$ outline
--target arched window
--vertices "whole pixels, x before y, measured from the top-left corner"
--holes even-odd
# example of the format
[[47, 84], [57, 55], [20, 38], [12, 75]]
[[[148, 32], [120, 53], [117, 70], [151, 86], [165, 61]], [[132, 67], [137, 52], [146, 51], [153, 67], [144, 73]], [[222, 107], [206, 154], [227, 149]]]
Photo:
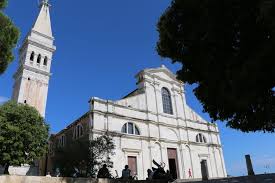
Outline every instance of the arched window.
[[48, 57], [47, 56], [44, 58], [43, 65], [46, 66], [47, 66], [48, 61]]
[[78, 137], [81, 137], [83, 134], [83, 129], [82, 125], [78, 125], [77, 128], [78, 133]]
[[41, 60], [41, 55], [39, 54], [37, 58], [37, 64], [40, 64]]
[[131, 134], [140, 135], [140, 132], [138, 128], [134, 123], [128, 122], [129, 123], [125, 123], [122, 128], [121, 132], [124, 133]]
[[33, 50], [30, 56], [30, 60], [33, 61], [34, 59], [34, 53]]
[[169, 90], [166, 88], [162, 88], [161, 92], [162, 94], [163, 111], [163, 112], [169, 114], [173, 114], [172, 104], [171, 97]]
[[53, 143], [51, 142], [49, 142], [49, 150], [48, 150], [50, 155], [54, 154], [53, 153]]
[[59, 140], [59, 145], [60, 147], [64, 147], [66, 142], [66, 138], [65, 135], [62, 135]]
[[206, 138], [203, 134], [199, 133], [196, 137], [196, 142], [201, 143], [207, 143]]
[[82, 137], [84, 133], [83, 132], [83, 126], [79, 124], [80, 125], [78, 125], [74, 128], [73, 137], [75, 139], [77, 139], [81, 137], [81, 135]]

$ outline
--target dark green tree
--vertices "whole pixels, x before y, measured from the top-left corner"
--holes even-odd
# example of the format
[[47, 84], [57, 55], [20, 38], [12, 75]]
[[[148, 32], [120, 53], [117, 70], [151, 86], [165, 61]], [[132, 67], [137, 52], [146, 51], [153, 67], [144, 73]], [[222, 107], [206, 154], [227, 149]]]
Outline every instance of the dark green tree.
[[190, 84], [197, 84], [194, 93], [203, 106], [205, 112], [207, 112], [214, 121], [218, 120], [227, 121], [227, 126], [246, 132], [253, 131], [263, 131], [274, 132], [275, 124], [275, 100], [274, 96], [275, 78], [275, 0], [253, 0], [249, 1], [237, 0], [173, 0], [171, 4], [161, 17], [157, 26], [159, 33], [159, 40], [157, 44], [157, 50], [160, 56], [171, 59], [173, 63], [177, 62], [182, 64], [182, 68], [177, 72], [177, 78]]
[[110, 135], [108, 133], [101, 136], [99, 136], [94, 139], [90, 141], [89, 154], [89, 166], [90, 174], [92, 177], [96, 177], [96, 174], [98, 171], [99, 166], [105, 164], [107, 165], [107, 167], [111, 168], [113, 167], [113, 163], [111, 160], [111, 156], [114, 155], [115, 144], [114, 143]]
[[55, 155], [53, 161], [54, 163], [55, 161], [55, 168], [59, 168], [62, 176], [71, 177], [75, 171], [74, 168], [75, 167], [79, 170], [82, 177], [86, 177], [87, 168], [89, 163], [89, 144], [88, 135], [86, 135], [80, 139], [76, 139], [72, 141], [66, 141], [66, 143], [65, 147], [59, 147], [58, 144], [58, 139], [54, 142], [55, 144]]
[[[55, 152], [55, 159], [54, 157], [55, 166], [61, 169], [61, 175], [71, 177], [75, 172], [74, 168], [77, 168], [80, 172], [79, 176], [86, 177], [96, 177], [97, 172], [99, 167], [105, 164], [110, 168], [112, 168], [113, 164], [111, 157], [114, 153], [115, 146], [112, 138], [109, 134], [105, 134], [97, 137], [89, 141], [89, 135], [87, 134], [81, 138], [70, 142], [64, 147], [56, 147]], [[59, 142], [54, 142], [57, 143]]]
[[14, 47], [15, 47], [19, 37], [19, 31], [15, 26], [9, 17], [8, 17], [2, 12], [4, 8], [5, 8], [7, 4], [7, 0], [0, 0], [0, 75], [4, 73], [4, 72], [7, 68], [10, 62], [11, 63], [13, 61], [14, 57], [12, 51]]
[[35, 160], [43, 156], [46, 151], [47, 147], [47, 141], [49, 128], [44, 119], [35, 108], [29, 106], [24, 104], [18, 104], [12, 101], [10, 101], [0, 106], [0, 165], [5, 166], [5, 174], [8, 174], [8, 169], [10, 165], [17, 166], [24, 164], [31, 164]]

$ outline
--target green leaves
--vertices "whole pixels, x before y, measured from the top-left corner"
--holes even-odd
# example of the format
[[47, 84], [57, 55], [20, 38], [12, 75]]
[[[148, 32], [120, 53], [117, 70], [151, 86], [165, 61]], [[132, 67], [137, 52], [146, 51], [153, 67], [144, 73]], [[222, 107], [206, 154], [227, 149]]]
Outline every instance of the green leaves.
[[7, 4], [7, 0], [0, 0], [0, 9], [1, 9], [5, 8]]
[[42, 157], [46, 151], [47, 146], [47, 142], [49, 127], [45, 122], [36, 109], [27, 105], [22, 104], [18, 104], [12, 101], [10, 101], [0, 106], [0, 154], [4, 155], [0, 157], [0, 164], [3, 165], [8, 164], [13, 165], [30, 164], [35, 159]]
[[3, 13], [1, 10], [1, 9], [5, 8], [6, 4], [7, 4], [7, 0], [0, 0], [0, 75], [4, 73], [4, 72], [7, 68], [10, 62], [11, 63], [13, 61], [14, 57], [12, 51], [13, 48], [15, 48], [17, 42], [19, 37], [19, 31], [14, 25], [12, 21], [5, 15]]
[[102, 135], [97, 137], [92, 140], [89, 140], [89, 134], [86, 134], [85, 136], [79, 139], [71, 141], [64, 147], [60, 147], [56, 146], [55, 154], [54, 158], [55, 165], [53, 166], [60, 168], [61, 172], [63, 176], [72, 176], [74, 171], [74, 167], [76, 167], [82, 172], [86, 172], [81, 176], [95, 177], [99, 167], [104, 164], [107, 164], [108, 167], [112, 167], [113, 163], [110, 158], [114, 153], [115, 145], [112, 138], [107, 134]]
[[169, 58], [174, 62], [182, 63], [182, 68], [177, 73], [179, 79], [190, 84], [196, 84], [194, 91], [195, 95], [202, 104], [205, 112], [208, 112], [213, 121], [219, 120], [226, 121], [228, 126], [245, 132], [254, 131], [266, 131], [273, 132], [275, 127], [275, 95], [272, 89], [275, 85], [275, 54], [274, 50], [275, 46], [275, 2], [271, 0], [254, 0], [247, 2], [239, 0], [173, 0], [171, 5], [161, 17], [158, 24], [159, 38], [157, 45], [157, 50], [160, 56]]
[[113, 167], [113, 163], [110, 158], [110, 156], [114, 155], [115, 144], [114, 143], [111, 137], [107, 134], [104, 135], [100, 136], [99, 136], [94, 139], [90, 141], [89, 152], [90, 174], [91, 172], [92, 177], [95, 177], [96, 174], [100, 165], [106, 164], [108, 168], [109, 167]]

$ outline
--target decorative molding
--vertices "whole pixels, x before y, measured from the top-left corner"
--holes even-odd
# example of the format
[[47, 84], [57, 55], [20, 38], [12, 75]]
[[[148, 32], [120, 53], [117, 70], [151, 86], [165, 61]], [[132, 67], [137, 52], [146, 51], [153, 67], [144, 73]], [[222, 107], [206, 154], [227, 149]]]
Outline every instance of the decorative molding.
[[57, 49], [56, 48], [54, 45], [48, 45], [40, 43], [39, 42], [38, 40], [33, 38], [30, 36], [28, 38], [24, 43], [25, 44], [31, 44], [40, 48], [48, 51], [53, 52]]
[[132, 153], [136, 153], [140, 154], [142, 151], [142, 149], [136, 149], [126, 148], [122, 148], [122, 151], [125, 152]]
[[[157, 115], [165, 117], [173, 118], [177, 120], [180, 120], [194, 123], [201, 124], [205, 125], [212, 126], [216, 127], [216, 125], [211, 123], [206, 122], [196, 121], [189, 119], [185, 119], [181, 117], [177, 117], [173, 115], [167, 115], [163, 113], [157, 113], [150, 111], [139, 109], [134, 108], [122, 105], [120, 105], [112, 101], [108, 100], [108, 101], [94, 97], [90, 99], [90, 101], [93, 100], [102, 104], [110, 104], [116, 107], [119, 107], [134, 111], [141, 112], [148, 114], [156, 115], [157, 117]], [[97, 111], [99, 111], [98, 109]]]
[[197, 155], [201, 158], [209, 158], [211, 156], [208, 154], [199, 154]]
[[219, 134], [219, 132], [206, 130], [200, 129], [195, 128], [181, 125], [177, 125], [169, 124], [162, 122], [156, 122], [151, 120], [136, 118], [123, 115], [122, 115], [115, 113], [105, 112], [93, 109], [91, 112], [101, 115], [113, 116], [114, 117], [124, 119], [127, 121], [138, 121], [142, 123], [149, 124], [160, 125], [166, 127], [175, 128], [179, 129], [190, 130], [202, 132], [209, 133], [209, 132], [215, 134]]
[[54, 37], [51, 37], [41, 33], [32, 29], [31, 32], [32, 33], [34, 33], [43, 37], [51, 40], [52, 41], [54, 41]]
[[43, 74], [42, 75], [50, 77], [52, 74], [48, 72], [35, 68], [25, 65], [23, 65], [23, 69], [25, 69], [39, 74]]

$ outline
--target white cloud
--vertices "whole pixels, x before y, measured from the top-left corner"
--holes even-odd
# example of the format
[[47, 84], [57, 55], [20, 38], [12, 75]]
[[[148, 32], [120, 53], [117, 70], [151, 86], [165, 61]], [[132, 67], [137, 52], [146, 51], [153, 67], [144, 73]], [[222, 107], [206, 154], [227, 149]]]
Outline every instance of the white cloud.
[[2, 96], [0, 96], [0, 104], [5, 102], [9, 100], [9, 98]]

